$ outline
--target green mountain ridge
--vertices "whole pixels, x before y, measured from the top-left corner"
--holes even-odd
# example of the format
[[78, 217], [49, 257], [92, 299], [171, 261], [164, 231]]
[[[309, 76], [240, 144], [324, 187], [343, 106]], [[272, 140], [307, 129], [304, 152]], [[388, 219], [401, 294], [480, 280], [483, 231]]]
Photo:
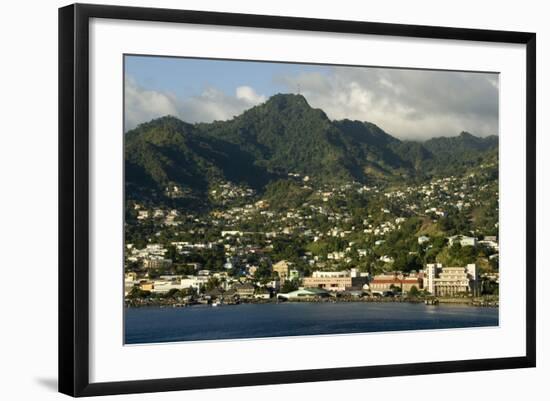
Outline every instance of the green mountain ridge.
[[399, 140], [372, 123], [348, 120], [331, 121], [323, 111], [311, 107], [302, 95], [279, 94], [227, 121], [217, 121], [210, 123], [189, 124], [171, 116], [162, 117], [143, 124], [125, 134], [126, 195], [132, 198], [159, 197], [169, 185], [177, 185], [186, 193], [199, 199], [204, 197], [212, 184], [219, 181], [228, 181], [249, 186], [260, 191], [271, 181], [287, 177], [289, 173], [297, 173], [325, 183], [352, 180], [367, 183], [380, 180], [419, 179], [460, 169], [470, 168], [498, 150], [498, 136], [482, 138], [464, 132], [456, 137], [433, 138], [423, 143]]

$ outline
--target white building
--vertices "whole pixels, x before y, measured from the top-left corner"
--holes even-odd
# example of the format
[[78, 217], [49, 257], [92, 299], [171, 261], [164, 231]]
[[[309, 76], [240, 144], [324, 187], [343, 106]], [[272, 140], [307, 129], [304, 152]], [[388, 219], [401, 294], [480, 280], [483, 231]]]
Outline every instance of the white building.
[[427, 264], [424, 277], [424, 288], [434, 296], [453, 296], [466, 293], [476, 296], [479, 292], [479, 278], [476, 264], [469, 264], [465, 267], [444, 267], [439, 263], [434, 264]]
[[462, 235], [456, 235], [448, 238], [449, 244], [449, 246], [453, 246], [455, 243], [459, 243], [462, 246], [476, 246], [477, 242], [477, 240], [475, 237], [471, 237]]
[[184, 288], [188, 288], [182, 286], [180, 281], [169, 280], [165, 280], [161, 279], [162, 280], [155, 280], [153, 281], [153, 285], [152, 292], [157, 293], [166, 293], [173, 289], [175, 289], [179, 290]]
[[207, 276], [187, 276], [189, 277], [182, 278], [180, 282], [181, 286], [181, 288], [190, 288], [199, 289], [206, 285], [207, 281], [208, 283], [209, 277]]

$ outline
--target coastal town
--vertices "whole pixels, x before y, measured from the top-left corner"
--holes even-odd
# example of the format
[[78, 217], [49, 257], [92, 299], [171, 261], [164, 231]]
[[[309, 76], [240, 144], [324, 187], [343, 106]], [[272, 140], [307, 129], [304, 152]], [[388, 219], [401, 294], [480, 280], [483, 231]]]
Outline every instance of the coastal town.
[[[225, 305], [251, 302], [314, 301], [402, 301], [484, 303], [498, 306], [499, 273], [498, 208], [498, 166], [497, 162], [483, 164], [465, 174], [444, 176], [407, 184], [401, 182], [366, 185], [354, 181], [338, 184], [327, 184], [306, 175], [292, 173], [261, 195], [247, 186], [225, 181], [209, 188], [208, 199], [212, 207], [204, 211], [193, 211], [129, 200], [126, 205], [125, 284], [125, 303], [129, 306], [156, 305], [188, 306], [194, 304]], [[187, 196], [184, 188], [171, 184], [165, 188], [165, 196], [175, 200]]]

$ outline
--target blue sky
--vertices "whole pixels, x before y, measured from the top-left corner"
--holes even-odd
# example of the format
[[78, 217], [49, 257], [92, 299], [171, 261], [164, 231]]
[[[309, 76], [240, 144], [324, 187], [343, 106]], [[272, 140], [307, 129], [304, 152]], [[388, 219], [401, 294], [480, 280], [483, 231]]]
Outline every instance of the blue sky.
[[214, 87], [229, 95], [234, 94], [237, 87], [246, 86], [254, 88], [256, 92], [269, 96], [281, 92], [287, 92], [290, 88], [279, 79], [289, 75], [296, 75], [315, 72], [326, 75], [330, 72], [327, 66], [264, 62], [239, 61], [185, 58], [137, 56], [127, 56], [125, 62], [126, 73], [132, 77], [139, 85], [157, 91], [174, 93], [178, 97], [183, 98], [195, 95], [199, 95], [207, 88]]
[[422, 140], [437, 136], [454, 136], [465, 130], [479, 136], [498, 135], [499, 74], [428, 70], [418, 70], [355, 66], [351, 67], [320, 65], [147, 56], [125, 56], [125, 129], [129, 130], [144, 122], [166, 115], [173, 115], [190, 123], [230, 119], [248, 109], [262, 103], [275, 93], [302, 93], [312, 107], [323, 109], [331, 120], [347, 118], [375, 123], [389, 133], [402, 139]]

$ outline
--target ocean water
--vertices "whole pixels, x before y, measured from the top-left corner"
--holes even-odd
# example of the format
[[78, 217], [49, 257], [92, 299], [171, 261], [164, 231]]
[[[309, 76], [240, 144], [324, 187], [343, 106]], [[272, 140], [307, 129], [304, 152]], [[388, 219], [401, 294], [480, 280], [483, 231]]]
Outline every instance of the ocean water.
[[184, 308], [156, 307], [130, 308], [125, 309], [125, 344], [132, 344], [187, 341], [254, 338], [309, 335], [355, 333], [389, 331], [439, 329], [498, 326], [499, 321], [498, 308], [475, 307], [463, 305], [446, 305], [430, 306], [422, 304], [398, 303], [357, 303], [295, 303], [227, 305], [216, 307], [203, 305]]

